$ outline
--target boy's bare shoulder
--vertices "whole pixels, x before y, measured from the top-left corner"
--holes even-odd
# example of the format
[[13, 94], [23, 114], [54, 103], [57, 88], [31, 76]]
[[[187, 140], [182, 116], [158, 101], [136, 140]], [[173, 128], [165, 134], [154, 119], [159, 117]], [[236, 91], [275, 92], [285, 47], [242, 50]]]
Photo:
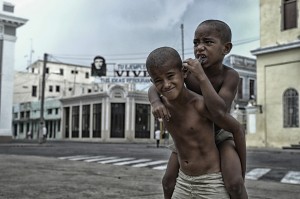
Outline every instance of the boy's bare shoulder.
[[198, 94], [193, 91], [189, 90], [190, 94], [190, 99], [188, 103], [188, 104], [192, 104], [190, 105], [195, 106], [195, 108], [197, 107], [201, 109], [204, 108], [205, 105], [203, 96]]
[[223, 75], [225, 79], [227, 77], [232, 78], [239, 78], [239, 73], [233, 68], [229, 67], [225, 65], [223, 65], [224, 72]]

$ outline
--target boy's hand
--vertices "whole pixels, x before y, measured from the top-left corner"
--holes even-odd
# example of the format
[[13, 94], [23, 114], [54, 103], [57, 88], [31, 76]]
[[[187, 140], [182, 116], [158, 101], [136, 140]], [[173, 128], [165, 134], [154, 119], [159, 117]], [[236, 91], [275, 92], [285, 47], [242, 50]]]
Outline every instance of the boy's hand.
[[171, 116], [169, 112], [164, 105], [160, 100], [157, 100], [151, 103], [152, 109], [152, 113], [155, 118], [159, 118], [166, 119], [168, 122]]
[[193, 76], [197, 76], [205, 74], [201, 64], [198, 59], [192, 59], [190, 58], [183, 61], [183, 67], [184, 67], [193, 74], [195, 75]]

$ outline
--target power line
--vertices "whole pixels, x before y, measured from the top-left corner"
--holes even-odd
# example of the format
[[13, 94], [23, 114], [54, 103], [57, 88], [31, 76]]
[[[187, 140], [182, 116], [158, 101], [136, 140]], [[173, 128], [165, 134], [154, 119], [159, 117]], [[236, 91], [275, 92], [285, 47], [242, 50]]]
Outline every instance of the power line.
[[[148, 55], [148, 52], [137, 52], [133, 53], [128, 53], [108, 54], [102, 54], [106, 59], [107, 60], [118, 62], [119, 61], [141, 60], [145, 61]], [[91, 55], [85, 54], [81, 55], [63, 54], [52, 54], [50, 59], [53, 59], [60, 63], [64, 63], [61, 59], [66, 60], [70, 60], [79, 61], [77, 60], [85, 61], [89, 61], [96, 55]], [[248, 38], [240, 40], [234, 41], [232, 42], [234, 46], [238, 46], [260, 40], [259, 39], [259, 37], [250, 37], [252, 38]], [[193, 47], [189, 48], [184, 48], [185, 54], [192, 54], [193, 52]], [[177, 51], [181, 51], [183, 49], [176, 49]]]

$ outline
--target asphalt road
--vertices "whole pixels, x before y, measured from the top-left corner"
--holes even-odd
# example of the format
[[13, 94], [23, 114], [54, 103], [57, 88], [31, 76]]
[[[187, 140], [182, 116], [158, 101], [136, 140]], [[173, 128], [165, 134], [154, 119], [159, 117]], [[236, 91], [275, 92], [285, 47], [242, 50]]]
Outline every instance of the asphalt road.
[[[0, 144], [0, 156], [1, 160], [0, 167], [1, 184], [0, 189], [0, 199], [31, 198], [162, 198], [162, 192], [160, 183], [161, 177], [164, 173], [163, 166], [166, 162], [160, 162], [160, 166], [155, 163], [168, 159], [170, 152], [166, 147], [156, 149], [154, 142], [149, 144], [110, 144], [83, 142], [65, 142], [61, 141], [49, 142], [41, 145], [34, 142], [15, 142], [7, 144]], [[299, 172], [300, 151], [290, 151], [278, 149], [248, 149], [248, 169], [249, 177], [246, 181], [246, 186], [249, 194], [249, 198], [279, 198], [283, 199], [296, 198], [300, 198], [300, 184], [296, 183], [284, 183], [280, 181], [290, 172]], [[123, 158], [133, 158], [137, 161], [143, 159], [149, 159], [149, 162], [157, 162], [142, 167], [134, 167], [131, 165], [117, 165], [115, 161], [112, 157]], [[101, 165], [90, 160], [98, 158], [109, 158], [101, 161]], [[267, 172], [256, 179], [257, 173], [251, 171]], [[294, 174], [296, 181], [297, 178], [298, 173]], [[68, 156], [77, 156], [72, 158]]]

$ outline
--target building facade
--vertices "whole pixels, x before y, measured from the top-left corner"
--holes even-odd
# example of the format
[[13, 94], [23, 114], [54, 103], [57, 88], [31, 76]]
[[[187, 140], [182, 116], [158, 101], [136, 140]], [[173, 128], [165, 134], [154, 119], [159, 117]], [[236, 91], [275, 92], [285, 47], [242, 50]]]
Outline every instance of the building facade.
[[256, 60], [251, 58], [238, 55], [228, 55], [224, 60], [224, 64], [234, 69], [239, 73], [240, 79], [236, 95], [233, 102], [231, 112], [232, 114], [244, 127], [247, 131], [247, 117], [246, 108], [248, 104], [251, 99], [255, 98], [256, 94], [257, 85], [256, 84]]
[[251, 98], [251, 96], [256, 96], [256, 60], [252, 58], [242, 56], [238, 55], [230, 55], [224, 59], [224, 64], [234, 69], [239, 73], [240, 77], [239, 85], [238, 88], [236, 96], [234, 100], [234, 105], [239, 105], [240, 109], [244, 109], [248, 102]]
[[15, 43], [17, 39], [16, 34], [17, 28], [25, 24], [28, 20], [14, 16], [14, 5], [4, 1], [0, 1], [1, 6], [0, 11], [0, 141], [6, 141], [11, 139], [12, 135], [12, 130], [11, 126], [12, 116], [11, 112], [13, 104], [13, 81], [14, 67]]
[[[39, 134], [41, 115], [41, 101], [33, 101], [31, 102], [26, 102], [14, 104], [13, 109], [13, 137], [16, 139], [37, 139], [43, 135]], [[61, 134], [61, 104], [60, 100], [56, 99], [46, 99], [44, 107], [44, 116], [43, 118], [45, 122], [45, 126], [47, 130], [47, 139], [61, 139], [62, 135]]]
[[252, 133], [247, 135], [247, 146], [281, 147], [293, 144], [298, 144], [300, 140], [299, 115], [300, 68], [300, 4], [299, 0], [260, 0], [260, 48], [252, 51], [252, 54], [256, 55], [257, 59], [257, 100], [255, 106], [263, 109], [256, 114], [256, 118], [252, 118], [253, 122]]
[[[45, 98], [60, 98], [64, 97], [80, 95], [89, 93], [102, 91], [103, 89], [102, 85], [95, 84], [95, 77], [91, 77], [91, 68], [87, 66], [78, 65], [58, 62], [47, 61], [46, 65], [45, 76]], [[14, 77], [14, 93], [13, 102], [18, 103], [35, 101], [39, 101], [41, 99], [42, 91], [42, 84], [44, 60], [38, 60], [32, 64], [28, 67], [28, 71], [24, 72], [19, 71], [15, 72]]]
[[[41, 116], [42, 77], [44, 65], [44, 60], [38, 60], [28, 67], [28, 72], [15, 72], [13, 119], [13, 136], [17, 139], [35, 139], [40, 137], [40, 122], [44, 120], [48, 139], [85, 140], [107, 142], [146, 142], [153, 141], [154, 123], [154, 119], [150, 110], [150, 105], [146, 91], [139, 91], [135, 89], [135, 80], [150, 82], [148, 77], [130, 76], [119, 76], [125, 72], [117, 71], [118, 68], [123, 70], [123, 64], [115, 65], [108, 70], [108, 76], [99, 78], [91, 76], [91, 68], [86, 66], [80, 66], [72, 64], [48, 61], [45, 66], [45, 94], [44, 112], [43, 117]], [[131, 73], [136, 74], [136, 67], [142, 64], [126, 64], [126, 74]], [[140, 66], [141, 74], [144, 68]]]
[[66, 98], [61, 98], [62, 106], [62, 139], [79, 140], [92, 140], [104, 142], [148, 142], [154, 140], [154, 119], [151, 113], [151, 109], [147, 94], [146, 92], [134, 91], [130, 90], [130, 86], [125, 84], [110, 84], [107, 90], [98, 93]]

